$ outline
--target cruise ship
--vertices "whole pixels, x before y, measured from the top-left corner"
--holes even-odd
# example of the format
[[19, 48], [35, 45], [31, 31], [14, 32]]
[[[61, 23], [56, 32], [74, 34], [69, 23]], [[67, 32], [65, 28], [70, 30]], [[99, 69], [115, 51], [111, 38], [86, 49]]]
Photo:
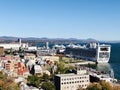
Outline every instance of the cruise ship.
[[97, 43], [99, 44], [95, 43], [90, 43], [82, 46], [80, 45], [70, 44], [66, 46], [65, 55], [69, 57], [81, 58], [82, 59], [89, 60], [99, 63], [105, 63], [109, 62], [111, 49], [111, 45], [101, 44]]

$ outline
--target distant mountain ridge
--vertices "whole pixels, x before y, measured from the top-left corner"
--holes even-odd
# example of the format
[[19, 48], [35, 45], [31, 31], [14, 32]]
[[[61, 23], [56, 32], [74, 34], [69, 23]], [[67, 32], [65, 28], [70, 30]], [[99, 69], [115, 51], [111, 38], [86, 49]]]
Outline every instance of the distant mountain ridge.
[[8, 36], [0, 36], [0, 40], [16, 40], [20, 38], [20, 39], [27, 40], [86, 40], [90, 41], [88, 40], [93, 41], [98, 41], [96, 40], [91, 38], [87, 39], [81, 39], [71, 38], [65, 39], [67, 38], [50, 38], [44, 37], [40, 38], [34, 37], [24, 37], [26, 38], [22, 37], [18, 37]]
[[36, 37], [21, 37], [7, 36], [0, 36], [0, 41], [10, 41], [8, 40], [13, 41], [17, 41], [18, 39], [22, 39], [22, 41], [26, 40], [24, 41], [31, 41], [29, 40], [34, 41], [65, 41], [74, 42], [72, 41], [79, 42], [97, 42], [110, 43], [120, 43], [120, 41], [102, 41], [96, 40], [92, 38], [84, 39], [70, 38], [65, 39], [67, 38], [50, 38], [44, 37], [40, 38]]

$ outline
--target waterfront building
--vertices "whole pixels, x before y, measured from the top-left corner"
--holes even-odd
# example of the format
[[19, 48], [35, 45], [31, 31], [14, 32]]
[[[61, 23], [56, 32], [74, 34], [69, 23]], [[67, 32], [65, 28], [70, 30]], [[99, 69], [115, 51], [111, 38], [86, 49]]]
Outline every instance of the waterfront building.
[[27, 48], [28, 46], [28, 44], [26, 43], [21, 43], [21, 39], [17, 40], [20, 42], [7, 43], [0, 43], [0, 47], [2, 47], [6, 50], [12, 50], [10, 49], [15, 50], [19, 50], [21, 48]]
[[88, 75], [86, 70], [80, 68], [78, 69], [73, 73], [67, 74], [61, 74], [55, 75], [54, 81], [55, 83], [56, 90], [77, 90], [80, 86], [82, 88], [86, 88], [89, 84], [90, 83], [89, 79], [89, 75]]

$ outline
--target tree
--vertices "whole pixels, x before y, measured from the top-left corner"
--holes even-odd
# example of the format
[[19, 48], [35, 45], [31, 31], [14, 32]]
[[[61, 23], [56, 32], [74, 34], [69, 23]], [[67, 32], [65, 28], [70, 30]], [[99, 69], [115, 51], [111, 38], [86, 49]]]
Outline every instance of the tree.
[[0, 90], [2, 90], [4, 83], [4, 81], [0, 79]]
[[12, 78], [8, 77], [7, 76], [7, 75], [2, 73], [1, 71], [0, 73], [0, 90], [20, 90], [20, 88], [17, 83], [14, 83]]
[[7, 82], [2, 86], [4, 87], [0, 90], [20, 90], [20, 87], [18, 86], [19, 85], [13, 82]]
[[58, 70], [57, 68], [58, 72], [58, 73], [63, 74], [64, 74], [66, 70], [65, 67], [65, 63], [61, 62], [60, 61], [57, 65]]
[[49, 75], [44, 73], [42, 79], [44, 79], [44, 81], [48, 81], [49, 79]]
[[60, 57], [59, 55], [59, 61], [62, 61], [63, 60], [61, 55]]
[[51, 68], [49, 64], [45, 64], [47, 65], [45, 66], [47, 70], [51, 70], [49, 69]]
[[4, 81], [5, 79], [6, 81], [7, 75], [6, 74], [2, 74], [4, 73], [0, 71], [0, 79]]
[[87, 90], [85, 89], [84, 89], [79, 85], [77, 89], [78, 90]]
[[28, 79], [28, 83], [36, 87], [39, 87], [40, 81], [40, 79], [36, 76], [38, 75], [31, 75], [33, 76], [28, 76], [27, 81]]
[[112, 90], [112, 85], [110, 83], [103, 80], [102, 79], [99, 83], [101, 84], [102, 88], [102, 90]]
[[67, 67], [71, 70], [76, 69], [74, 68], [76, 67], [72, 66]]
[[113, 90], [120, 90], [120, 86], [114, 85], [113, 88]]
[[102, 90], [102, 86], [98, 83], [94, 83], [90, 84], [87, 88], [87, 90]]
[[[101, 81], [97, 83], [93, 83], [88, 86], [87, 89], [88, 90], [116, 90], [114, 89], [113, 89], [112, 85], [110, 83], [103, 80], [101, 80]], [[117, 88], [117, 87], [116, 86], [116, 88]], [[119, 89], [118, 88], [118, 90], [119, 90]]]
[[41, 87], [42, 89], [47, 90], [55, 90], [55, 87], [53, 83], [51, 82], [44, 82]]

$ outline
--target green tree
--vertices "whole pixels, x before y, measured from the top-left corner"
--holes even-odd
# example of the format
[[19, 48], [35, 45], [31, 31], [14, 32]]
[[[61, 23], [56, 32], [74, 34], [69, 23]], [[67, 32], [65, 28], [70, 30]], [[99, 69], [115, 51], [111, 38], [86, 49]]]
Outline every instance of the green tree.
[[28, 83], [33, 85], [34, 86], [39, 87], [40, 83], [40, 78], [37, 77], [37, 75], [31, 75], [33, 76], [28, 76], [27, 81], [28, 79]]
[[62, 61], [62, 57], [60, 55], [59, 57], [59, 61]]
[[55, 87], [53, 83], [51, 82], [44, 82], [41, 87], [42, 89], [47, 90], [55, 90]]
[[58, 73], [63, 74], [66, 72], [65, 63], [61, 62], [60, 61], [57, 65], [58, 70], [57, 68]]
[[76, 69], [74, 68], [76, 67], [72, 66], [67, 67], [71, 70]]

